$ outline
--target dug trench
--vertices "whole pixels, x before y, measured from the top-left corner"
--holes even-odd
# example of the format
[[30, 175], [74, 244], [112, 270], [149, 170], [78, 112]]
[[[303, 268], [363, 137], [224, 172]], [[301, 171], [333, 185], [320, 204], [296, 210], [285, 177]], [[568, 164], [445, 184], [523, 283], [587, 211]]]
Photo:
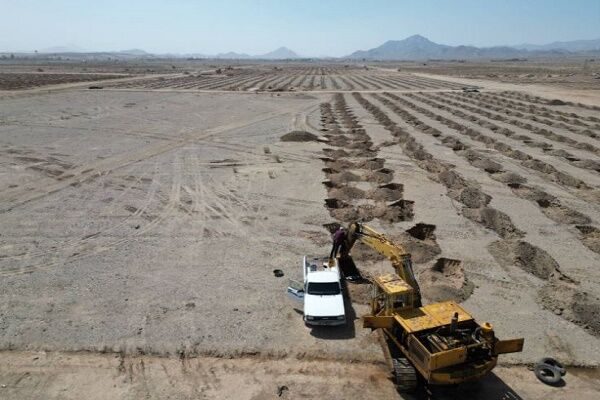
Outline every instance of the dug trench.
[[[583, 199], [597, 201], [597, 192], [583, 181], [555, 168], [554, 166], [532, 156], [519, 150], [514, 149], [510, 146], [490, 136], [483, 134], [475, 129], [467, 128], [463, 125], [452, 120], [436, 114], [405, 99], [390, 93], [386, 93], [386, 96], [404, 106], [436, 120], [460, 134], [468, 137], [472, 140], [483, 143], [487, 146], [496, 150], [505, 156], [518, 161], [522, 166], [535, 172], [548, 181], [557, 183], [573, 190], [574, 193]], [[388, 101], [387, 103], [379, 96], [374, 96], [391, 108], [398, 114], [405, 118], [412, 124], [417, 126], [425, 124], [405, 109], [401, 109], [396, 105]], [[506, 129], [502, 129], [492, 126], [489, 128], [494, 128], [493, 132], [502, 134], [509, 137], [513, 134]], [[426, 126], [430, 130], [434, 132], [424, 132], [434, 134], [438, 133], [433, 128]], [[459, 117], [464, 118], [460, 114]]]
[[[394, 171], [385, 167], [385, 159], [374, 157], [372, 143], [366, 132], [349, 111], [342, 95], [336, 95], [333, 108], [328, 102], [321, 105], [323, 131], [332, 148], [325, 151], [325, 156], [321, 158], [325, 165], [323, 169], [326, 179], [323, 183], [327, 190], [328, 195], [325, 204], [333, 218], [338, 221], [324, 225], [331, 234], [344, 222], [358, 221], [365, 222], [376, 218], [386, 225], [401, 221], [408, 221], [413, 219], [413, 202], [404, 200], [404, 187], [401, 183], [393, 182]], [[393, 242], [401, 244], [411, 255], [415, 267], [424, 270], [422, 289], [426, 300], [435, 301], [441, 298], [461, 302], [467, 299], [473, 291], [473, 286], [467, 279], [461, 261], [455, 260], [448, 262], [446, 258], [434, 259], [442, 253], [435, 236], [435, 225], [418, 223], [398, 234], [388, 235]], [[349, 297], [353, 303], [368, 305], [370, 296], [370, 283], [373, 265], [382, 260], [382, 255], [365, 246], [358, 245], [353, 248], [352, 256], [342, 260], [341, 266], [346, 276], [361, 276], [352, 284], [346, 285]], [[352, 152], [365, 149], [370, 152], [365, 157]], [[338, 119], [343, 121], [345, 131], [339, 126]], [[390, 272], [388, 263], [385, 263], [385, 272]], [[390, 351], [384, 345], [384, 354]], [[445, 275], [450, 278], [442, 279]]]
[[[484, 171], [493, 179], [506, 184], [514, 194], [521, 198], [531, 201], [550, 219], [559, 224], [588, 224], [592, 220], [586, 215], [562, 204], [558, 198], [547, 193], [540, 188], [526, 185], [527, 179], [514, 173], [506, 172], [501, 164], [491, 160], [486, 156], [475, 150], [471, 149], [469, 145], [452, 136], [446, 135], [434, 128], [423, 123], [406, 110], [400, 108], [385, 97], [376, 97], [384, 104], [422, 131], [435, 137], [457, 154], [465, 159], [473, 166]], [[508, 238], [511, 233], [512, 227], [503, 216], [489, 210], [466, 210], [466, 216], [474, 220], [483, 222], [489, 227], [494, 226]], [[478, 188], [467, 188], [465, 194], [460, 194], [461, 199], [454, 198], [473, 208], [488, 205], [490, 198], [486, 195], [482, 195]], [[579, 235], [580, 241], [593, 251], [597, 252], [597, 248], [586, 244], [585, 235]], [[456, 185], [456, 181], [460, 181], [460, 178], [452, 177], [452, 184]], [[460, 186], [470, 185], [468, 182], [462, 182]], [[450, 195], [456, 192], [450, 191]]]
[[[495, 232], [502, 240], [494, 242], [487, 249], [500, 265], [519, 268], [536, 278], [567, 292], [574, 293], [572, 306], [565, 306], [568, 311], [559, 313], [562, 317], [583, 327], [595, 335], [599, 335], [596, 325], [590, 321], [593, 316], [593, 310], [600, 308], [600, 300], [588, 295], [580, 288], [580, 284], [561, 272], [558, 264], [546, 251], [523, 240], [524, 233], [515, 227], [509, 216], [489, 206], [490, 196], [482, 192], [474, 185], [468, 183], [460, 174], [453, 170], [453, 166], [436, 159], [407, 132], [402, 129], [374, 104], [368, 101], [358, 93], [352, 93], [357, 101], [383, 126], [391, 133], [408, 157], [412, 159], [416, 165], [430, 173], [430, 178], [444, 185], [447, 189], [447, 196], [464, 204], [462, 211], [464, 216]], [[553, 311], [553, 303], [540, 294], [538, 301], [543, 308]], [[596, 231], [586, 228], [578, 229], [592, 237]], [[451, 263], [447, 263], [445, 268], [449, 268], [449, 274], [453, 274]], [[465, 282], [466, 293], [458, 290], [458, 294], [469, 293], [468, 286]], [[511, 176], [511, 181], [520, 181], [519, 177]], [[437, 266], [438, 274], [440, 268], [443, 270], [444, 262]], [[424, 276], [435, 276], [435, 272], [428, 272]], [[577, 302], [583, 298], [587, 299], [585, 303]]]
[[[325, 165], [323, 169], [326, 179], [323, 183], [329, 193], [325, 205], [333, 218], [346, 223], [354, 221], [366, 222], [376, 219], [390, 223], [412, 220], [414, 202], [403, 199], [403, 185], [393, 182], [393, 171], [384, 167], [385, 159], [377, 158], [377, 153], [369, 136], [346, 105], [343, 95], [337, 94], [334, 98], [334, 106], [327, 102], [321, 105], [321, 129], [331, 148], [324, 149], [325, 157], [321, 158]], [[338, 120], [342, 120], [343, 128], [339, 124]]]

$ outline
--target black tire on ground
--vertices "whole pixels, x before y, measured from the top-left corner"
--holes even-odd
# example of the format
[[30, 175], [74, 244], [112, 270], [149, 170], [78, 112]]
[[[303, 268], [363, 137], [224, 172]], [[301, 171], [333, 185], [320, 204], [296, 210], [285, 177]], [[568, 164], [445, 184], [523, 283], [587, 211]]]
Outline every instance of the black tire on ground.
[[393, 367], [393, 371], [397, 388], [401, 392], [412, 392], [416, 390], [417, 386], [417, 372], [408, 359], [404, 358], [393, 358], [392, 361]]
[[537, 363], [534, 369], [534, 372], [537, 378], [544, 383], [551, 385], [557, 384], [563, 378], [559, 370], [553, 366], [548, 364], [541, 364]]
[[550, 365], [554, 367], [560, 372], [561, 376], [567, 375], [566, 374], [566, 370], [562, 364], [560, 362], [553, 358], [549, 357], [546, 357], [541, 359], [538, 363], [539, 364], [546, 364]]

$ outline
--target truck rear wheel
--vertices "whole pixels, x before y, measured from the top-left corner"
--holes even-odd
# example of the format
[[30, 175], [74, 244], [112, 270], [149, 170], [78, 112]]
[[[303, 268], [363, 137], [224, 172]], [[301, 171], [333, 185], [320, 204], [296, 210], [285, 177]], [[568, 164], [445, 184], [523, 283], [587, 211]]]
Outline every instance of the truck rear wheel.
[[412, 392], [416, 390], [417, 386], [417, 373], [415, 369], [408, 359], [404, 358], [392, 358], [393, 370], [394, 376], [397, 389], [402, 392]]

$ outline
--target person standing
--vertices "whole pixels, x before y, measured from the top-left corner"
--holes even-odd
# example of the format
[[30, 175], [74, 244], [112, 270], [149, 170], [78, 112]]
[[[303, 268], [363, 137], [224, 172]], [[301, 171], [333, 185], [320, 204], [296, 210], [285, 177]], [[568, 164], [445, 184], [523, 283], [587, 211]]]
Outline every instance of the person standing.
[[346, 239], [347, 235], [345, 230], [344, 228], [340, 226], [332, 235], [333, 243], [332, 249], [330, 255], [330, 259], [331, 259], [335, 258], [339, 250], [344, 246]]

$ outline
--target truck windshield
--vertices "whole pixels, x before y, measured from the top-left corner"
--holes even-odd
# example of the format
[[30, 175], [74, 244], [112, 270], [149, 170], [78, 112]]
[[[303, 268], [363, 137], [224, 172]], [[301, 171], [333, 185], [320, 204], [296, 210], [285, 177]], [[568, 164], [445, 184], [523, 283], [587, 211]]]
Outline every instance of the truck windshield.
[[336, 295], [340, 294], [340, 286], [338, 282], [320, 282], [316, 283], [308, 283], [307, 293], [314, 295]]

